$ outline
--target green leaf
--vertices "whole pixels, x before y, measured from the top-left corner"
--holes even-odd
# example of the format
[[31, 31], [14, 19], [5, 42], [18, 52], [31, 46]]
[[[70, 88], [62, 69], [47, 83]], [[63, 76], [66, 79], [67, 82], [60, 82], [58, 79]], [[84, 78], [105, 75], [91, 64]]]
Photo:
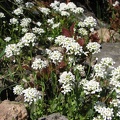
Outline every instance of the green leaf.
[[0, 58], [2, 58], [2, 57], [5, 53], [5, 49], [3, 49], [3, 50], [0, 54]]

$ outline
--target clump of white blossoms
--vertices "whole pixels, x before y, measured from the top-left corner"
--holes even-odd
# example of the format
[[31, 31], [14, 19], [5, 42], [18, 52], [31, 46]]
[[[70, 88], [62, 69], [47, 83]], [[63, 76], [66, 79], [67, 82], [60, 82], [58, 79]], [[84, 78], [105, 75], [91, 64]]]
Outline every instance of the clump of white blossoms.
[[45, 33], [44, 29], [36, 27], [35, 27], [33, 28], [32, 29], [33, 33], [35, 33], [41, 35], [43, 33]]
[[112, 58], [108, 57], [104, 58], [102, 58], [100, 62], [103, 66], [112, 68], [115, 63]]
[[48, 49], [46, 49], [46, 53], [48, 54], [48, 58], [55, 64], [57, 64], [57, 63], [62, 61], [63, 57], [62, 53], [57, 50], [52, 51]]
[[96, 111], [97, 112], [102, 116], [103, 120], [112, 120], [113, 115], [114, 116], [113, 112], [113, 108], [111, 108], [99, 105], [95, 105], [94, 107]]
[[6, 37], [4, 40], [7, 42], [9, 42], [11, 39], [11, 37]]
[[24, 27], [28, 27], [32, 20], [30, 19], [32, 18], [23, 18], [22, 20], [21, 18], [20, 26]]
[[93, 67], [95, 73], [95, 77], [105, 78], [105, 77], [107, 74], [105, 67], [101, 64], [95, 64]]
[[66, 53], [69, 55], [73, 55], [71, 54], [77, 55], [81, 55], [83, 52], [82, 46], [79, 45], [73, 38], [62, 36], [61, 35], [57, 37], [56, 36], [55, 43], [62, 47], [66, 49]]
[[48, 8], [42, 7], [37, 8], [45, 15], [49, 15], [50, 11], [50, 9]]
[[3, 12], [0, 12], [0, 18], [4, 18], [5, 16]]
[[101, 45], [99, 43], [95, 42], [89, 42], [86, 46], [87, 49], [89, 49], [87, 50], [93, 54], [100, 52], [100, 49]]
[[18, 21], [19, 20], [15, 18], [11, 18], [10, 21], [10, 26], [11, 24], [15, 25], [19, 23]]
[[25, 4], [26, 8], [32, 8], [34, 5], [34, 3], [32, 2], [26, 2]]
[[5, 51], [5, 56], [9, 58], [10, 57], [14, 55], [19, 55], [20, 53], [20, 49], [18, 45], [16, 44], [10, 44], [6, 46]]
[[26, 102], [30, 104], [34, 103], [32, 102], [37, 102], [37, 100], [41, 99], [42, 94], [41, 94], [40, 90], [39, 92], [36, 88], [29, 88], [31, 87], [28, 88], [23, 90], [22, 92], [24, 96], [24, 102]]
[[48, 64], [48, 62], [39, 58], [35, 58], [35, 60], [33, 62], [31, 67], [36, 70], [38, 69], [41, 70], [44, 68], [46, 68]]
[[116, 88], [120, 88], [120, 66], [118, 66], [118, 67], [113, 69], [111, 72], [110, 85], [111, 85]]
[[23, 3], [23, 0], [14, 0], [16, 3], [21, 4]]
[[88, 35], [88, 31], [84, 28], [80, 28], [78, 29], [78, 33], [79, 33], [83, 36], [84, 36]]
[[25, 89], [20, 85], [16, 85], [13, 89], [13, 93], [16, 95], [22, 95], [22, 91]]
[[77, 69], [80, 73], [82, 77], [83, 76], [85, 75], [84, 65], [83, 67], [80, 63], [78, 66], [77, 64], [74, 68], [75, 72]]
[[18, 16], [23, 14], [23, 8], [21, 7], [18, 8], [13, 11], [13, 14], [18, 15]]
[[27, 33], [20, 39], [19, 44], [20, 42], [22, 46], [29, 46], [30, 42], [31, 43], [33, 47], [37, 38], [35, 34], [33, 33]]
[[60, 23], [56, 23], [52, 25], [52, 29], [58, 28], [60, 25]]
[[68, 93], [69, 91], [70, 93], [73, 88], [73, 84], [75, 81], [75, 76], [70, 72], [65, 71], [60, 75], [60, 79], [58, 80], [61, 85], [62, 83], [62, 87], [60, 87], [64, 90], [60, 91], [64, 94]]
[[95, 81], [95, 79], [93, 79], [91, 80], [84, 83], [86, 84], [83, 84], [84, 93], [87, 95], [91, 94], [95, 94], [97, 91], [98, 93], [102, 91], [102, 87], [101, 89], [99, 82]]
[[94, 27], [98, 24], [97, 23], [96, 18], [95, 20], [92, 16], [88, 16], [90, 17], [86, 17], [83, 22], [85, 23], [83, 24], [87, 27], [91, 27], [89, 28]]

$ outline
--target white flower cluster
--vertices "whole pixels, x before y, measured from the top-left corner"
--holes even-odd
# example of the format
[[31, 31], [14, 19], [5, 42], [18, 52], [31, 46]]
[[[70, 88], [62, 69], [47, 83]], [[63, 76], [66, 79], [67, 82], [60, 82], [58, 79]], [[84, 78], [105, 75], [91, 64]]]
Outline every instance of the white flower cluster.
[[63, 58], [62, 53], [57, 50], [52, 51], [48, 49], [46, 49], [46, 53], [48, 54], [48, 57], [51, 61], [52, 60], [53, 63], [56, 64], [59, 62], [61, 62]]
[[104, 66], [107, 67], [109, 67], [114, 68], [112, 67], [115, 63], [112, 58], [108, 57], [104, 58], [102, 58], [100, 63]]
[[43, 33], [45, 33], [44, 29], [36, 27], [35, 27], [33, 28], [32, 29], [33, 33], [36, 33], [40, 35]]
[[20, 53], [20, 49], [18, 45], [16, 44], [10, 44], [6, 46], [5, 51], [5, 56], [9, 58], [10, 57], [14, 55], [19, 55]]
[[13, 14], [18, 15], [18, 16], [22, 14], [23, 14], [23, 8], [21, 7], [18, 8], [13, 11]]
[[45, 15], [49, 15], [50, 11], [50, 9], [48, 8], [42, 7], [37, 8]]
[[88, 35], [88, 31], [84, 28], [80, 28], [78, 29], [78, 33], [79, 33], [83, 36], [84, 36]]
[[61, 3], [57, 1], [54, 1], [54, 3], [51, 3], [50, 6], [53, 10], [58, 11], [59, 11], [62, 16], [70, 16], [70, 15], [69, 11], [76, 14], [77, 13], [83, 13], [84, 11], [84, 9], [80, 7], [78, 7], [72, 2], [67, 3], [69, 4], [63, 3]]
[[94, 67], [95, 75], [96, 77], [105, 78], [105, 77], [107, 74], [105, 67], [101, 64], [95, 64]]
[[95, 42], [89, 42], [86, 46], [86, 47], [89, 51], [90, 52], [93, 54], [100, 52], [100, 49], [101, 45], [99, 43]]
[[38, 69], [41, 70], [46, 67], [47, 67], [48, 63], [48, 62], [39, 58], [35, 58], [35, 60], [33, 62], [31, 67], [36, 70]]
[[4, 40], [7, 42], [9, 42], [11, 39], [11, 37], [6, 37]]
[[21, 39], [19, 43], [20, 45], [21, 43], [21, 47], [25, 46], [29, 46], [30, 42], [34, 47], [35, 41], [37, 38], [34, 33], [26, 33]]
[[11, 18], [10, 21], [10, 26], [11, 24], [15, 25], [19, 23], [18, 21], [19, 20], [15, 18]]
[[72, 89], [73, 83], [75, 80], [75, 76], [70, 72], [65, 71], [60, 75], [60, 79], [58, 80], [62, 85], [62, 87], [60, 87], [64, 90], [60, 91], [64, 94], [69, 93], [67, 92], [71, 92], [71, 91], [73, 88]]
[[[99, 77], [104, 78], [108, 75], [111, 69], [112, 68], [113, 68], [114, 63], [115, 63], [112, 58], [106, 57], [107, 58], [102, 58], [99, 64], [95, 64], [93, 67], [93, 68], [95, 72], [95, 77]], [[116, 84], [116, 81], [113, 82]], [[113, 71], [112, 70], [112, 72], [113, 72]], [[112, 82], [112, 79], [111, 80]], [[117, 83], [117, 85], [118, 85], [118, 84]]]
[[98, 92], [102, 91], [102, 88], [100, 86], [99, 82], [98, 82], [93, 79], [91, 80], [84, 83], [86, 84], [83, 84], [84, 93], [87, 95], [90, 94], [96, 94], [94, 93]]
[[26, 2], [25, 4], [26, 8], [32, 8], [34, 5], [34, 3], [32, 2]]
[[100, 117], [102, 116], [96, 116], [98, 117], [94, 117], [93, 120], [104, 120]]
[[85, 74], [84, 65], [83, 67], [80, 63], [78, 66], [77, 64], [74, 68], [74, 70], [78, 70], [80, 72], [81, 76], [84, 76]]
[[81, 55], [83, 52], [82, 46], [79, 45], [73, 38], [67, 37], [61, 35], [57, 37], [56, 36], [55, 43], [66, 49], [66, 53], [70, 55], [74, 54], [75, 55]]
[[94, 27], [98, 24], [97, 23], [96, 18], [95, 20], [92, 16], [88, 16], [90, 17], [86, 17], [83, 22], [86, 27], [91, 27], [89, 28]]
[[23, 28], [28, 27], [32, 20], [30, 19], [32, 18], [25, 18], [21, 19], [21, 21], [20, 26], [25, 27]]
[[41, 99], [42, 93], [41, 95], [41, 91], [40, 93], [36, 88], [30, 88], [30, 87], [22, 91], [23, 95], [24, 93], [24, 102], [29, 102], [27, 103], [32, 104], [32, 102], [36, 102], [37, 100]]
[[39, 92], [36, 88], [30, 88], [30, 87], [26, 89], [25, 89], [20, 85], [16, 85], [13, 89], [13, 93], [17, 95], [22, 95], [23, 93], [24, 97], [24, 102], [30, 103], [28, 104], [30, 105], [33, 103], [31, 102], [35, 102], [40, 99], [41, 99], [42, 94], [41, 94], [40, 90]]
[[119, 107], [120, 109], [120, 100], [118, 99], [114, 99], [109, 103], [115, 107]]
[[113, 115], [114, 117], [113, 112], [113, 108], [111, 108], [99, 105], [98, 105], [94, 106], [94, 107], [97, 113], [98, 112], [103, 118], [103, 120], [112, 120]]
[[60, 23], [56, 23], [52, 25], [52, 29], [58, 28], [60, 25]]
[[119, 6], [120, 2], [119, 4], [119, 1], [115, 1], [115, 3], [113, 5], [114, 7]]
[[16, 95], [21, 95], [23, 90], [25, 89], [20, 85], [16, 85], [13, 89], [13, 93]]
[[0, 12], [0, 18], [4, 18], [5, 16], [3, 12]]
[[23, 0], [14, 0], [16, 3], [21, 4], [23, 3]]
[[111, 73], [111, 77], [112, 76], [110, 79], [110, 85], [114, 86], [116, 88], [120, 88], [120, 66], [118, 66], [118, 67], [113, 69]]

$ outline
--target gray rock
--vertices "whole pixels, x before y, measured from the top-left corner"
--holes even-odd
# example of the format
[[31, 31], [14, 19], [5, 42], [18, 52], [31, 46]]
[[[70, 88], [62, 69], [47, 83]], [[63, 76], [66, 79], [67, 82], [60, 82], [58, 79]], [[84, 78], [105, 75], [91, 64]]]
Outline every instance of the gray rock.
[[100, 53], [95, 54], [95, 57], [99, 58], [98, 59], [98, 64], [99, 62], [102, 58], [109, 57], [114, 58], [112, 59], [116, 62], [115, 63], [114, 67], [120, 66], [120, 42], [116, 42], [118, 43], [104, 43], [102, 44], [102, 48]]
[[38, 120], [69, 120], [67, 118], [59, 113], [55, 113], [51, 114], [47, 116], [39, 118]]

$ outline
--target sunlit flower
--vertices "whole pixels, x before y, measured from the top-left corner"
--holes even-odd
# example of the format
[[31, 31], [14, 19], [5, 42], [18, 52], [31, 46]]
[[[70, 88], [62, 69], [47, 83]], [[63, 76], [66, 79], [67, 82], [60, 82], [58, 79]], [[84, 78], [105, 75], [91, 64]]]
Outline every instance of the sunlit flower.
[[0, 18], [4, 18], [5, 16], [3, 12], [0, 12]]
[[31, 67], [36, 70], [38, 69], [41, 70], [44, 68], [46, 68], [48, 64], [48, 62], [39, 58], [35, 58], [35, 60], [33, 62]]
[[50, 9], [48, 8], [43, 7], [39, 7], [39, 10], [45, 15], [49, 15], [50, 11]]
[[11, 39], [11, 37], [6, 37], [4, 40], [7, 42], [9, 42]]
[[33, 2], [26, 2], [25, 4], [26, 8], [32, 8], [34, 6]]
[[89, 42], [86, 46], [86, 47], [89, 51], [90, 52], [93, 54], [100, 52], [100, 49], [101, 45], [99, 43], [95, 42]]
[[10, 24], [14, 24], [15, 25], [19, 23], [18, 20], [19, 19], [13, 18], [10, 19]]
[[42, 28], [35, 27], [33, 28], [32, 29], [33, 33], [36, 33], [40, 35], [45, 32]]
[[62, 53], [61, 53], [57, 50], [52, 51], [48, 49], [46, 49], [47, 55], [48, 53], [48, 57], [54, 64], [58, 64], [57, 63], [62, 61], [63, 58]]
[[21, 85], [16, 85], [13, 89], [13, 93], [16, 95], [21, 95], [24, 89]]
[[13, 12], [15, 15], [19, 15], [23, 14], [23, 8], [21, 7], [18, 8], [13, 11]]
[[20, 23], [21, 26], [24, 27], [28, 27], [32, 20], [30, 19], [32, 18], [23, 18]]
[[32, 102], [37, 102], [37, 100], [41, 99], [42, 94], [41, 94], [40, 90], [39, 92], [36, 88], [29, 88], [31, 87], [28, 88], [22, 91], [24, 92], [22, 92], [24, 96], [24, 102], [26, 102], [30, 104], [32, 104]]

